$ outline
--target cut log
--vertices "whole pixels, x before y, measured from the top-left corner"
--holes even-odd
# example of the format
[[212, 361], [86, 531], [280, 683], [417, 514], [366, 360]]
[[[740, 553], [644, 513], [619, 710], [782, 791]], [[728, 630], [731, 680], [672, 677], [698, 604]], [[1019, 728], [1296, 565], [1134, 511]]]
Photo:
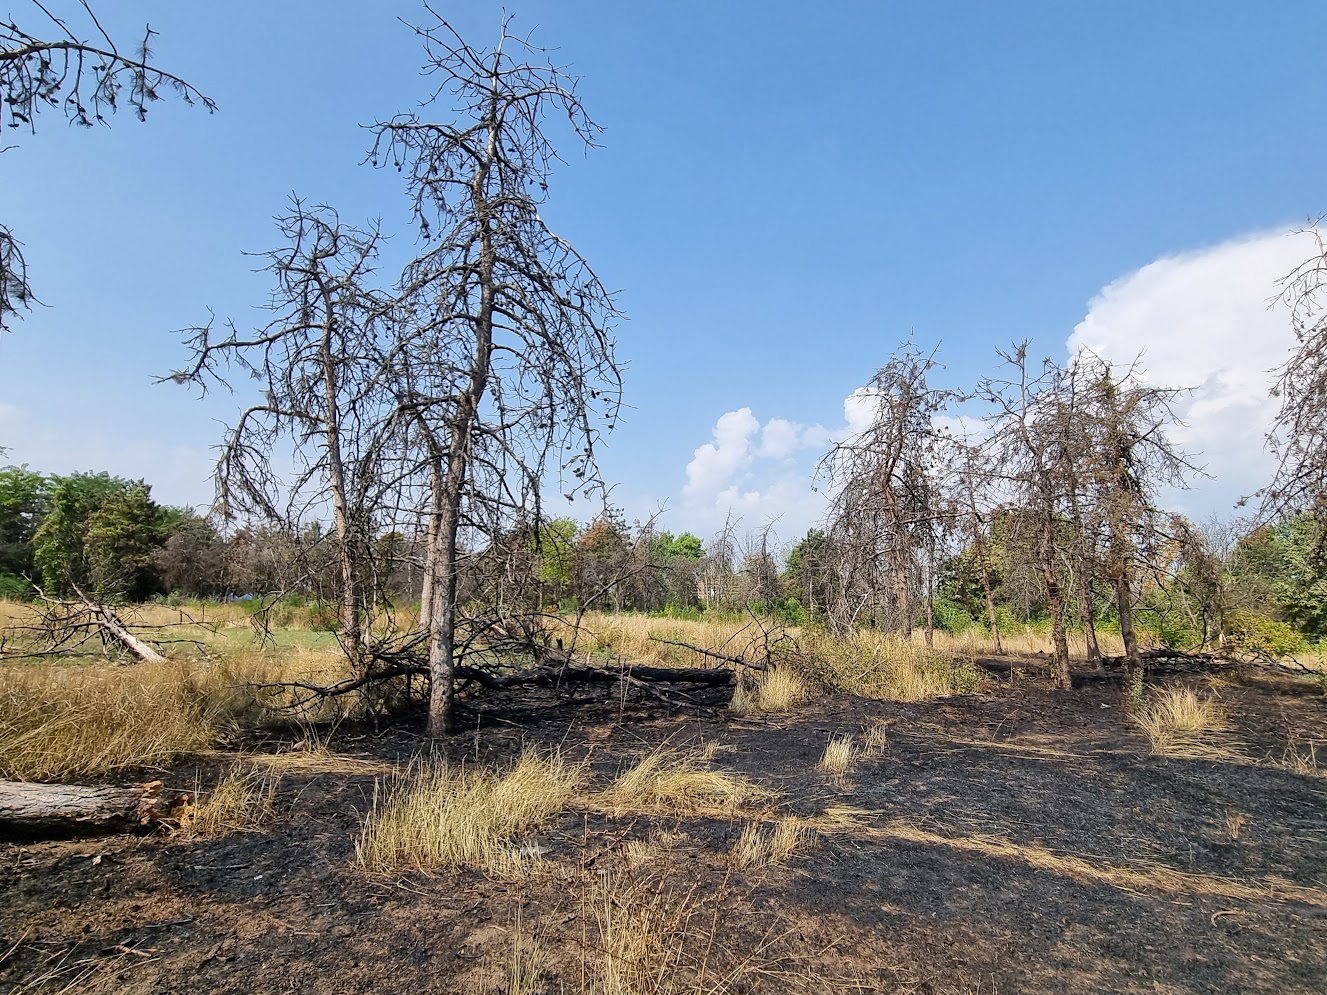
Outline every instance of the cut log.
[[193, 799], [189, 793], [165, 791], [161, 780], [125, 787], [43, 784], [0, 780], [0, 835], [43, 839], [85, 835], [100, 835], [185, 825], [191, 817]]

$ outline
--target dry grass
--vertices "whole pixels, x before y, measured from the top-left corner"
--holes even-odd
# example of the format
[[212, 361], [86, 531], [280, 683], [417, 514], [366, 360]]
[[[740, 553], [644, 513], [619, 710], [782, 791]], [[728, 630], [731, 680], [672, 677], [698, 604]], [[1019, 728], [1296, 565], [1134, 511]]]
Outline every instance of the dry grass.
[[559, 756], [545, 756], [528, 751], [507, 771], [462, 770], [433, 761], [417, 765], [399, 779], [376, 791], [373, 805], [356, 848], [359, 864], [372, 871], [389, 871], [407, 868], [426, 870], [460, 867], [478, 868], [496, 875], [513, 875], [529, 868], [538, 858], [537, 848], [519, 846], [516, 837], [536, 829], [552, 816], [565, 809], [586, 776], [583, 767], [565, 762]]
[[250, 669], [228, 665], [204, 666], [182, 661], [128, 667], [0, 665], [0, 776], [26, 780], [61, 780], [101, 774], [128, 767], [161, 764], [180, 754], [208, 747], [253, 711], [253, 695], [241, 685], [262, 677]]
[[757, 868], [781, 863], [810, 849], [814, 838], [813, 833], [797, 817], [786, 817], [775, 821], [769, 828], [759, 822], [751, 822], [746, 825], [733, 850], [731, 860], [735, 866], [745, 868]]
[[813, 682], [824, 688], [881, 700], [918, 701], [978, 691], [985, 687], [986, 677], [971, 661], [958, 659], [950, 649], [930, 648], [894, 635], [865, 632], [846, 637], [839, 637], [823, 633], [806, 634], [803, 639], [802, 667]]
[[791, 669], [781, 667], [762, 672], [752, 681], [739, 681], [729, 707], [733, 714], [740, 716], [791, 712], [811, 697], [804, 682]]
[[888, 727], [882, 723], [877, 723], [868, 726], [864, 732], [862, 739], [865, 752], [877, 756], [882, 755], [888, 750]]
[[716, 661], [709, 659], [702, 664], [695, 653], [685, 648], [658, 641], [663, 638], [733, 655], [739, 655], [746, 651], [758, 631], [750, 620], [698, 621], [671, 619], [640, 615], [587, 612], [582, 619], [580, 632], [574, 631], [569, 624], [553, 627], [549, 636], [560, 638], [570, 647], [574, 637], [576, 652], [611, 654], [631, 660], [655, 665], [692, 667], [700, 665], [713, 665]]
[[1230, 811], [1226, 813], [1225, 824], [1226, 832], [1230, 841], [1237, 841], [1243, 828], [1248, 822], [1248, 816], [1242, 812]]
[[818, 770], [840, 777], [847, 774], [858, 756], [858, 752], [853, 735], [837, 734], [830, 739], [817, 766]]
[[1186, 686], [1153, 691], [1146, 696], [1142, 704], [1132, 710], [1131, 718], [1148, 737], [1154, 754], [1175, 757], [1201, 758], [1219, 755], [1224, 752], [1213, 743], [1213, 736], [1229, 728], [1227, 708], [1213, 695], [1201, 695]]
[[259, 770], [244, 764], [237, 763], [230, 766], [210, 791], [201, 793], [189, 827], [196, 833], [205, 836], [215, 836], [233, 832], [255, 832], [269, 822], [275, 816], [274, 797], [281, 780], [267, 771]]
[[1299, 774], [1310, 776], [1319, 776], [1323, 771], [1319, 768], [1317, 749], [1319, 744], [1315, 742], [1310, 742], [1302, 746], [1292, 741], [1286, 747], [1281, 758], [1280, 766]]
[[766, 801], [772, 797], [771, 792], [741, 775], [711, 767], [701, 751], [677, 749], [663, 745], [650, 751], [617, 779], [600, 797], [600, 801], [613, 811], [665, 810], [669, 812], [696, 812], [716, 809], [730, 812], [745, 805]]

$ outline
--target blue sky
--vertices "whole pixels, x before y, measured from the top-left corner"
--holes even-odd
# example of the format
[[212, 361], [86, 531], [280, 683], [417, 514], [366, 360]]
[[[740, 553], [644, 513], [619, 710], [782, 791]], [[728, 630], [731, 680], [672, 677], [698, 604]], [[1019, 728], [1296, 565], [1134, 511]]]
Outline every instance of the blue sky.
[[[1285, 233], [1327, 209], [1327, 126], [1313, 99], [1327, 7], [1319, 3], [719, 3], [506, 2], [506, 10], [582, 77], [580, 96], [606, 133], [588, 157], [568, 144], [545, 214], [593, 263], [630, 318], [617, 330], [631, 408], [602, 454], [614, 499], [634, 516], [667, 502], [666, 528], [711, 532], [731, 506], [751, 528], [775, 518], [779, 534], [792, 539], [813, 521], [823, 497], [810, 488], [813, 460], [845, 425], [844, 402], [907, 336], [939, 346], [947, 383], [963, 387], [992, 367], [995, 347], [1027, 336], [1037, 353], [1064, 357], [1071, 339], [1127, 360], [1141, 348], [1153, 376], [1200, 387], [1185, 432], [1216, 478], [1177, 502], [1196, 515], [1224, 510], [1268, 471], [1261, 444], [1267, 374], [1290, 343], [1285, 316], [1265, 308], [1276, 278], [1312, 246]], [[221, 105], [216, 116], [163, 101], [142, 126], [127, 115], [89, 133], [49, 116], [0, 158], [0, 216], [24, 242], [41, 307], [0, 341], [0, 442], [15, 460], [53, 471], [102, 468], [150, 480], [162, 500], [200, 505], [210, 498], [209, 451], [238, 402], [151, 383], [185, 358], [174, 330], [216, 314], [254, 323], [267, 286], [243, 254], [273, 245], [272, 219], [291, 193], [333, 204], [350, 220], [380, 216], [402, 255], [415, 244], [396, 175], [364, 167], [365, 123], [410, 107], [427, 94], [416, 40], [395, 18], [420, 19], [415, 2], [123, 2], [99, 5], [113, 34], [126, 39], [151, 22], [160, 63], [183, 74]], [[437, 6], [469, 39], [485, 45], [495, 37], [500, 5], [475, 1]], [[6, 8], [18, 22], [38, 23], [24, 0]]]

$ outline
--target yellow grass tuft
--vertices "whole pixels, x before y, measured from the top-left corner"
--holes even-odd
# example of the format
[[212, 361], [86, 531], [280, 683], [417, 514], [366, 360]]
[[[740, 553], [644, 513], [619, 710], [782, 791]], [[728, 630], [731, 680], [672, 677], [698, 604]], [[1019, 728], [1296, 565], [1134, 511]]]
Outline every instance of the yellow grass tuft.
[[730, 712], [739, 716], [768, 713], [785, 713], [791, 711], [811, 698], [806, 685], [794, 672], [786, 668], [774, 668], [760, 674], [752, 681], [739, 681], [730, 704]]
[[1134, 709], [1131, 717], [1148, 737], [1155, 755], [1199, 758], [1218, 755], [1221, 751], [1210, 742], [1213, 735], [1229, 728], [1228, 712], [1216, 696], [1201, 696], [1188, 687], [1174, 687], [1154, 692], [1146, 697], [1142, 704]]
[[813, 833], [796, 817], [786, 817], [775, 822], [768, 828], [757, 822], [747, 823], [731, 854], [732, 863], [737, 867], [752, 868], [778, 864], [809, 849], [813, 840]]
[[497, 875], [516, 874], [538, 860], [537, 848], [520, 847], [515, 837], [532, 831], [566, 807], [584, 779], [585, 770], [556, 756], [543, 756], [527, 750], [512, 768], [504, 772], [455, 770], [443, 763], [429, 762], [416, 766], [401, 779], [376, 792], [373, 807], [366, 821], [356, 848], [359, 864], [372, 871], [389, 871], [407, 868], [426, 870], [461, 867], [478, 868]]
[[190, 824], [193, 831], [199, 835], [214, 836], [232, 832], [256, 831], [271, 820], [275, 814], [274, 798], [281, 779], [270, 773], [240, 764], [232, 764], [220, 778], [210, 791], [201, 793]]
[[618, 811], [663, 809], [672, 812], [700, 811], [707, 809], [734, 810], [744, 805], [764, 801], [771, 797], [771, 792], [741, 775], [709, 767], [701, 752], [681, 750], [664, 745], [652, 750], [618, 778], [600, 797], [609, 807]]
[[881, 723], [876, 723], [867, 727], [863, 736], [863, 743], [865, 751], [870, 754], [878, 756], [884, 754], [888, 747], [888, 735], [887, 726]]
[[850, 770], [858, 755], [854, 737], [850, 735], [839, 734], [832, 737], [826, 747], [821, 759], [817, 765], [817, 769], [836, 776], [843, 776]]

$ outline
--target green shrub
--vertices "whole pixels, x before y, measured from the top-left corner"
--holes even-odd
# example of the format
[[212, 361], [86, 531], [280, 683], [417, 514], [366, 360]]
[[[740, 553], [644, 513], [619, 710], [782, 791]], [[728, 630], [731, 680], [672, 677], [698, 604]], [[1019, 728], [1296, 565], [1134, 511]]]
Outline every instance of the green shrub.
[[1287, 623], [1250, 611], [1236, 610], [1228, 618], [1228, 627], [1232, 640], [1236, 646], [1250, 652], [1262, 652], [1276, 657], [1302, 651], [1306, 645], [1303, 636]]
[[938, 598], [934, 606], [934, 615], [936, 627], [952, 634], [957, 634], [982, 624], [971, 616], [958, 602], [945, 598]]
[[0, 600], [21, 601], [30, 600], [35, 593], [34, 587], [24, 578], [13, 574], [0, 573]]

